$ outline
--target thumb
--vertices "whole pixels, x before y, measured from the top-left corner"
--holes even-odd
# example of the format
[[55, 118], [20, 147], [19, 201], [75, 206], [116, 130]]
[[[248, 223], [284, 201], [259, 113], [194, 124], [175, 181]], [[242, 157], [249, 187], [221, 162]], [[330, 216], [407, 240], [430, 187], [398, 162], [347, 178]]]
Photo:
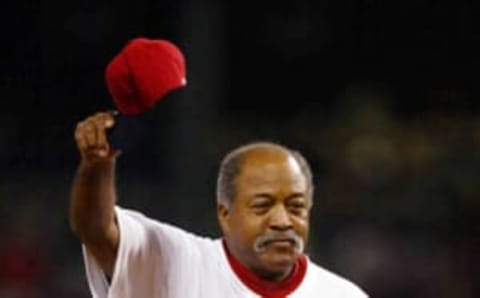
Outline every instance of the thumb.
[[109, 155], [111, 158], [115, 158], [115, 159], [122, 155], [122, 150], [118, 149], [111, 148], [109, 151]]
[[112, 128], [114, 126], [115, 122], [115, 117], [119, 114], [118, 111], [114, 110], [115, 111], [109, 111], [105, 120], [104, 124], [106, 128]]

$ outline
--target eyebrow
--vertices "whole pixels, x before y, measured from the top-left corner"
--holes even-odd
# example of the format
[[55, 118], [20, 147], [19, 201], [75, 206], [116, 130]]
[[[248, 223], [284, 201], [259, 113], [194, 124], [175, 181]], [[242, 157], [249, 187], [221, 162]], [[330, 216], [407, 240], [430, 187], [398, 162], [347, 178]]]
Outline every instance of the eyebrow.
[[271, 194], [267, 193], [257, 193], [253, 195], [253, 198], [259, 198], [274, 199], [274, 198]]
[[307, 199], [307, 198], [305, 193], [297, 192], [298, 193], [294, 193], [289, 196], [285, 199], [285, 201], [289, 201], [294, 199], [301, 198]]
[[[306, 196], [306, 194], [300, 192], [296, 192], [289, 195], [289, 196], [285, 198], [285, 202], [286, 201], [298, 198], [305, 198]], [[252, 196], [255, 198], [261, 198], [272, 199], [276, 199], [271, 194], [267, 193], [257, 193]]]

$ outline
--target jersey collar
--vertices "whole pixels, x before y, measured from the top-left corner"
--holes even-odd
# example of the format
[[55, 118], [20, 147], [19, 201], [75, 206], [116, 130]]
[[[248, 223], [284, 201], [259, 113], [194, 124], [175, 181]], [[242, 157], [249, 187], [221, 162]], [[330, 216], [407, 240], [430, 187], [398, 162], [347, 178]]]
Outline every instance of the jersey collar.
[[307, 259], [305, 255], [301, 255], [296, 262], [291, 273], [282, 282], [273, 282], [265, 280], [258, 276], [237, 260], [230, 252], [224, 240], [221, 241], [224, 249], [230, 266], [238, 278], [250, 289], [263, 298], [284, 298], [295, 290], [301, 283], [305, 277], [307, 266]]

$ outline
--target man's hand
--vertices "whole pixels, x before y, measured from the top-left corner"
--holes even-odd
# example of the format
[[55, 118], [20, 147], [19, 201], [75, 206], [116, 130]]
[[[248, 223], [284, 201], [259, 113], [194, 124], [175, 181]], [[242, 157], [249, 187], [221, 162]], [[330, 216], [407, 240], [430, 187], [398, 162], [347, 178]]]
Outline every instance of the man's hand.
[[120, 151], [113, 148], [112, 149], [107, 137], [107, 130], [113, 127], [115, 123], [115, 119], [114, 118], [115, 112], [99, 112], [78, 123], [75, 130], [75, 140], [83, 162], [87, 165], [104, 162], [113, 161], [120, 153]]

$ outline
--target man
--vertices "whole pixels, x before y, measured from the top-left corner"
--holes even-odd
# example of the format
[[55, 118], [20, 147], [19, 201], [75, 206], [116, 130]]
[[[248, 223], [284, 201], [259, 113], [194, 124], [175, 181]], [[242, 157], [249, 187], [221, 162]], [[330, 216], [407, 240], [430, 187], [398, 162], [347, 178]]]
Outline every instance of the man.
[[75, 136], [81, 159], [72, 187], [70, 217], [72, 229], [83, 243], [83, 250], [89, 286], [94, 297], [134, 297], [138, 298], [173, 297], [183, 298], [198, 297], [212, 298], [241, 297], [262, 297], [269, 298], [292, 297], [367, 297], [365, 293], [352, 283], [314, 264], [303, 252], [308, 236], [309, 218], [313, 195], [312, 177], [308, 164], [300, 154], [280, 145], [269, 143], [254, 143], [239, 148], [227, 155], [221, 165], [217, 185], [217, 215], [223, 234], [223, 239], [210, 239], [197, 236], [173, 226], [150, 219], [139, 213], [116, 206], [115, 181], [115, 164], [120, 152], [110, 147], [105, 131], [114, 126], [114, 119], [110, 113], [98, 113], [77, 124]]

